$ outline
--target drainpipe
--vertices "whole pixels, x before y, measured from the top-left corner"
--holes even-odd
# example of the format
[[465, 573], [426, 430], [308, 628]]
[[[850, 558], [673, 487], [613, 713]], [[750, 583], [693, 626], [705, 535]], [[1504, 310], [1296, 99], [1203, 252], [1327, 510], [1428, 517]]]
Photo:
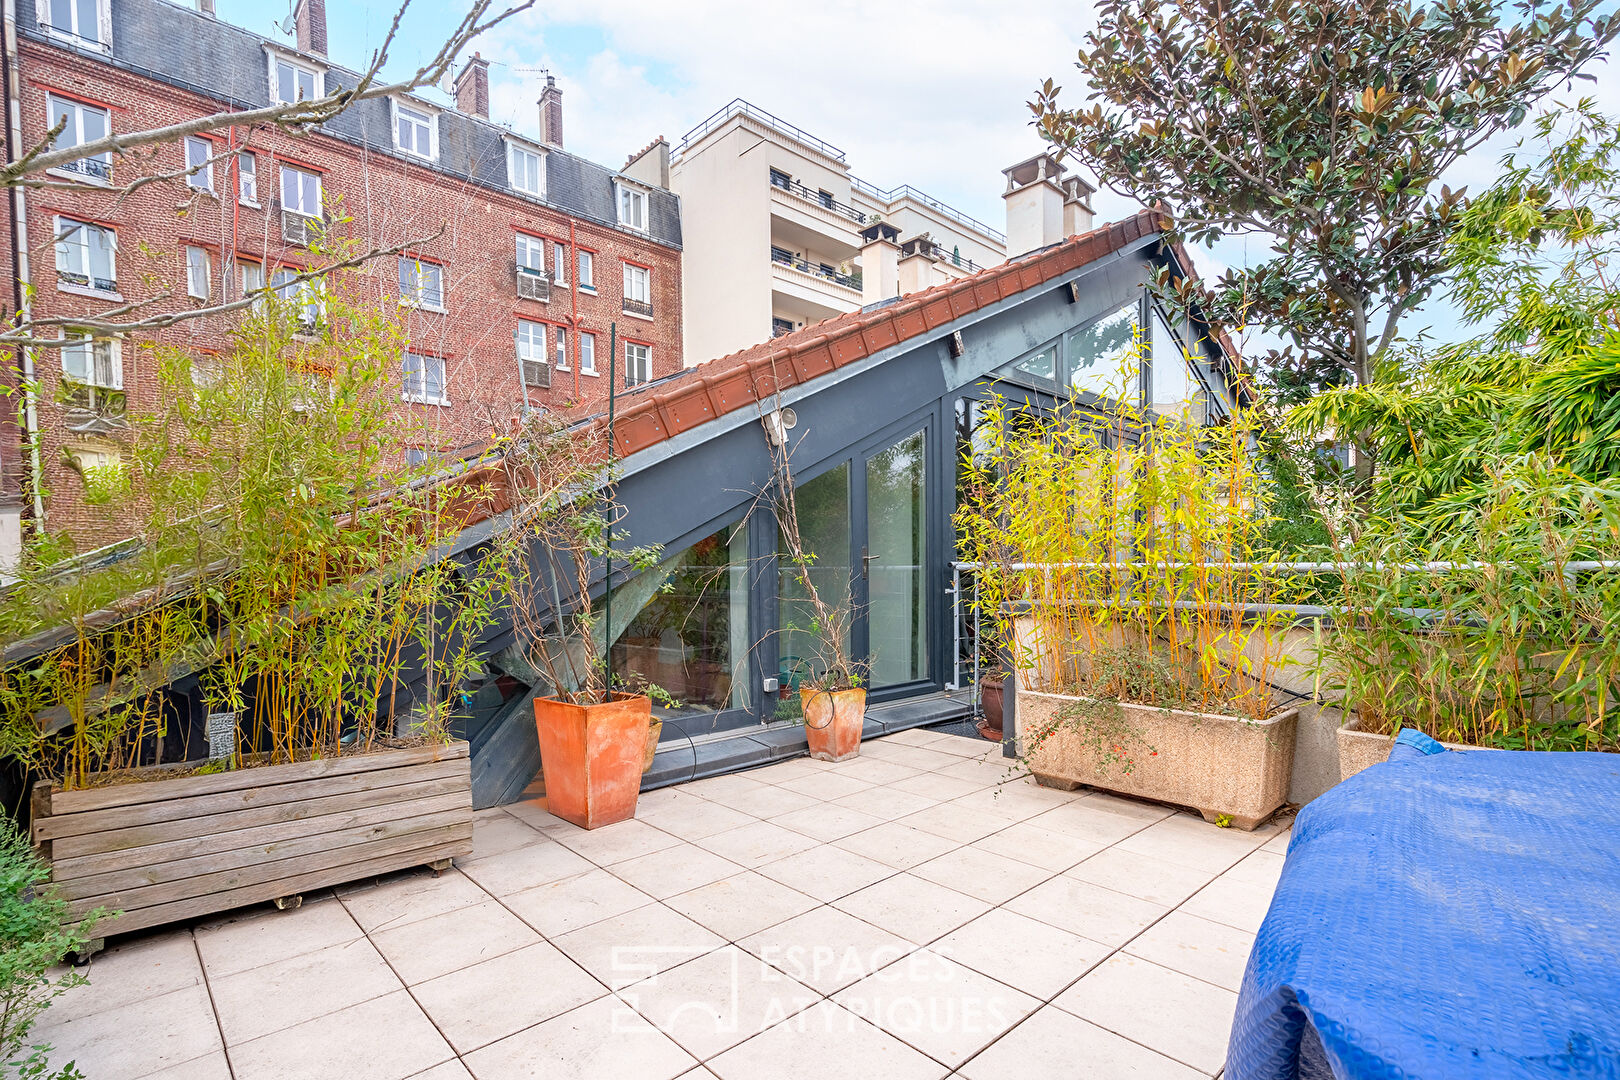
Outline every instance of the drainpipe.
[[[22, 440], [28, 457], [29, 476], [26, 481], [31, 497], [33, 527], [36, 534], [43, 531], [44, 511], [33, 350], [19, 346], [24, 396]], [[16, 0], [4, 0], [4, 43], [0, 55], [0, 79], [7, 117], [5, 151], [7, 164], [14, 164], [22, 136], [20, 108], [20, 82], [17, 70]], [[13, 262], [13, 308], [25, 320], [29, 317], [31, 305], [26, 302], [26, 287], [30, 279], [28, 252], [22, 239], [27, 223], [26, 189], [19, 185], [12, 188], [8, 202], [11, 254]]]
[[577, 242], [574, 219], [569, 217], [569, 242], [567, 256], [573, 264], [567, 269], [572, 281], [571, 296], [571, 326], [574, 337], [574, 355], [572, 359], [574, 390], [574, 399], [576, 403], [580, 400], [580, 371], [582, 351], [582, 335], [578, 315], [578, 296], [580, 285], [578, 278]]
[[[228, 250], [222, 250], [221, 269], [221, 302], [228, 302], [235, 298], [232, 293], [237, 287], [239, 276], [235, 271], [237, 258], [236, 254], [239, 235], [240, 201], [240, 154], [236, 152], [236, 132], [234, 124], [228, 130], [228, 151], [231, 155], [228, 174], [232, 180], [230, 195], [232, 205], [231, 234]], [[211, 0], [208, 7], [211, 12], [212, 6]]]

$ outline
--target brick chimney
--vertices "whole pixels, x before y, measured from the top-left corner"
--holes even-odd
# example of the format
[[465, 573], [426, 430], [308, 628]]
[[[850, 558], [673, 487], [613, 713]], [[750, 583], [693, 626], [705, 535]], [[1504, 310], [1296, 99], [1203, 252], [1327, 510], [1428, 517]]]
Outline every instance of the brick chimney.
[[325, 6], [325, 0], [298, 0], [294, 15], [295, 19], [298, 51], [326, 57], [328, 45]]
[[538, 101], [540, 116], [540, 130], [542, 143], [561, 149], [563, 146], [562, 90], [556, 86], [556, 82], [554, 76], [546, 75], [546, 85]]
[[216, 17], [215, 0], [197, 0], [196, 7], [199, 12], [211, 18]]
[[457, 109], [463, 113], [485, 119], [489, 119], [488, 62], [483, 60], [480, 53], [476, 53], [465, 63], [454, 84], [455, 96]]

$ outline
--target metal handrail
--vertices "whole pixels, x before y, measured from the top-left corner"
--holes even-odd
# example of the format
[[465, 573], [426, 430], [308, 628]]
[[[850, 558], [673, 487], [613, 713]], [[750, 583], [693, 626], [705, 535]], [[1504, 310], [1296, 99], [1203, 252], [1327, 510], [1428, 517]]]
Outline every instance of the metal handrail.
[[622, 310], [626, 312], [650, 317], [654, 314], [652, 302], [625, 297], [622, 302]]
[[850, 218], [858, 225], [865, 224], [866, 216], [860, 211], [851, 206], [837, 201], [829, 195], [823, 197], [823, 193], [790, 178], [780, 178], [773, 172], [770, 181], [772, 187], [794, 194], [825, 209], [830, 210]]
[[862, 280], [854, 274], [847, 275], [826, 269], [786, 250], [772, 246], [771, 251], [772, 262], [788, 266], [801, 272], [807, 273], [850, 289], [859, 291], [862, 287]]
[[851, 174], [850, 179], [852, 187], [886, 204], [891, 203], [902, 197], [909, 197], [952, 219], [975, 229], [1005, 244], [1006, 234], [954, 208], [908, 184], [903, 184], [886, 191]]
[[739, 98], [734, 99], [682, 136], [673, 152], [677, 156], [684, 152], [690, 144], [700, 139], [732, 117], [738, 115], [746, 115], [791, 137], [842, 163], [847, 163], [844, 151], [773, 115]]

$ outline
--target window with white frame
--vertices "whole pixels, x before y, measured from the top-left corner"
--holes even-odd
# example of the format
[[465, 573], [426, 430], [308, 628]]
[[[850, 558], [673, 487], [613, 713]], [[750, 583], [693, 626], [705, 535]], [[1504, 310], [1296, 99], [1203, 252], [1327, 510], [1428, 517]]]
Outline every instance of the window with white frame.
[[515, 142], [508, 142], [508, 165], [510, 186], [517, 191], [541, 197], [545, 195], [544, 172], [544, 155], [536, 151]]
[[316, 69], [297, 63], [286, 57], [274, 56], [271, 63], [272, 79], [271, 91], [274, 104], [295, 104], [302, 101], [317, 99], [322, 96], [322, 73]]
[[[108, 110], [48, 94], [47, 103], [50, 124], [53, 129], [60, 124], [61, 130], [52, 142], [52, 150], [66, 149], [104, 138], [110, 133], [110, 114]], [[104, 182], [111, 180], [112, 154], [108, 151], [61, 165], [52, 171], [73, 173], [77, 176]]]
[[577, 280], [578, 286], [582, 289], [595, 291], [594, 278], [594, 255], [591, 251], [579, 250], [577, 254], [578, 269]]
[[187, 246], [185, 250], [187, 293], [192, 298], [205, 301], [210, 297], [210, 262], [208, 252], [204, 248], [196, 246]]
[[68, 383], [68, 397], [71, 404], [93, 409], [121, 407], [123, 386], [119, 342], [109, 339], [95, 339], [87, 335], [67, 335], [60, 351], [63, 377]]
[[258, 206], [256, 154], [244, 151], [237, 156], [237, 176], [238, 198], [243, 205]]
[[264, 265], [258, 262], [243, 261], [238, 263], [239, 281], [242, 296], [246, 297], [265, 287]]
[[428, 110], [395, 101], [395, 145], [401, 151], [429, 160], [436, 159], [436, 137], [437, 115]]
[[562, 327], [557, 327], [555, 331], [555, 366], [560, 370], [568, 370], [569, 366], [568, 355], [568, 331]]
[[213, 179], [212, 146], [207, 140], [196, 137], [187, 137], [184, 141], [185, 147], [186, 181], [188, 186], [194, 189], [212, 192], [214, 188]]
[[109, 293], [116, 293], [116, 237], [111, 229], [62, 217], [56, 217], [56, 255], [58, 280], [62, 284]]
[[413, 401], [432, 404], [445, 404], [445, 363], [443, 358], [426, 354], [409, 351], [404, 354], [402, 365], [403, 397]]
[[318, 174], [283, 164], [280, 169], [281, 189], [281, 199], [284, 209], [304, 216], [318, 218], [322, 216], [322, 178]]
[[443, 268], [436, 264], [409, 257], [401, 257], [399, 261], [399, 282], [401, 303], [439, 311], [444, 311]]
[[631, 387], [651, 380], [650, 345], [627, 342], [625, 348], [625, 386]]
[[103, 46], [108, 45], [105, 22], [109, 19], [105, 6], [110, 0], [38, 0], [38, 9], [42, 28], [54, 34], [74, 39], [80, 42]]
[[519, 319], [516, 340], [519, 359], [525, 361], [547, 362], [546, 324], [531, 320]]
[[650, 305], [650, 272], [647, 268], [628, 263], [624, 267], [624, 300]]
[[554, 281], [558, 286], [568, 287], [568, 260], [566, 244], [557, 241], [552, 244], [553, 252], [553, 259]]
[[315, 333], [319, 328], [324, 315], [324, 282], [319, 279], [308, 279], [298, 280], [299, 271], [286, 267], [277, 269], [272, 275], [270, 283], [279, 299], [293, 306], [302, 332]]
[[597, 373], [596, 368], [595, 355], [596, 335], [592, 333], [582, 333], [579, 342], [579, 370], [581, 374], [593, 375]]
[[516, 236], [515, 257], [518, 270], [541, 274], [545, 273], [546, 241], [519, 232]]
[[620, 225], [640, 231], [647, 231], [647, 193], [622, 183], [618, 187], [618, 217]]

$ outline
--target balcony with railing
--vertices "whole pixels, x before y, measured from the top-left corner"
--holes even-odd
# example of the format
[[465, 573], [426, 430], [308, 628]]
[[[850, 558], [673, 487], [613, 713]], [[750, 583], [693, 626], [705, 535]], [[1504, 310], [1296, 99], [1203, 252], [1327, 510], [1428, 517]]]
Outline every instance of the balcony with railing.
[[862, 280], [860, 272], [842, 273], [829, 264], [813, 262], [797, 254], [773, 245], [771, 249], [771, 261], [775, 264], [793, 269], [858, 293], [862, 288]]
[[642, 300], [624, 296], [622, 307], [624, 312], [649, 318], [653, 317], [654, 309], [650, 300]]
[[835, 200], [831, 193], [821, 190], [813, 189], [773, 169], [770, 176], [771, 186], [848, 219], [858, 225], [865, 224], [865, 215], [853, 207]]
[[885, 190], [851, 175], [850, 180], [852, 188], [887, 206], [902, 199], [909, 199], [951, 220], [968, 227], [1003, 244], [1007, 241], [1005, 234], [983, 222], [957, 210], [908, 184]]
[[103, 184], [111, 182], [112, 168], [110, 160], [104, 160], [98, 157], [87, 157], [68, 162], [57, 166], [51, 172], [68, 173]]
[[950, 249], [928, 237], [916, 237], [906, 241], [901, 245], [900, 258], [920, 254], [969, 274], [976, 273], [985, 268], [960, 253], [959, 248], [953, 245]]
[[683, 136], [672, 152], [672, 157], [677, 160], [683, 156], [691, 146], [735, 116], [745, 116], [759, 124], [772, 129], [827, 157], [840, 162], [846, 161], [844, 151], [740, 98], [736, 98], [694, 127]]

